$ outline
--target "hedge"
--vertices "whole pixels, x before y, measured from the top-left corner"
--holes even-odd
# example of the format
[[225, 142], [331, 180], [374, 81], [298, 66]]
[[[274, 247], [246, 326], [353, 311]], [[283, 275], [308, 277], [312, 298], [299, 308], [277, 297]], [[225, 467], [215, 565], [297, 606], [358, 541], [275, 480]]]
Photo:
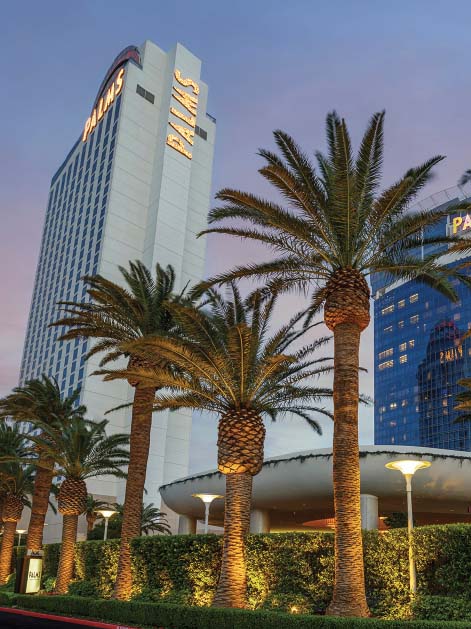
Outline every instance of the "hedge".
[[270, 612], [184, 606], [149, 603], [130, 602], [65, 596], [37, 596], [17, 595], [6, 603], [25, 609], [37, 611], [97, 619], [121, 624], [126, 623], [143, 626], [164, 627], [168, 629], [339, 629], [459, 629], [469, 627], [469, 623], [455, 622], [405, 621], [384, 621], [376, 619], [337, 618], [322, 616], [312, 616]]
[[[459, 524], [421, 527], [414, 530], [414, 543], [417, 560], [418, 591], [421, 596], [433, 596], [433, 603], [411, 606], [409, 600], [408, 547], [406, 530], [398, 529], [380, 533], [374, 531], [364, 532], [365, 575], [368, 601], [374, 615], [384, 618], [432, 617], [431, 605], [441, 617], [451, 597], [459, 597], [454, 607], [467, 616], [466, 606], [460, 601], [471, 597], [471, 525]], [[294, 607], [301, 613], [323, 613], [331, 597], [334, 571], [333, 552], [333, 536], [330, 532], [249, 535], [247, 549], [249, 605], [254, 609], [289, 611]], [[159, 536], [136, 538], [132, 544], [134, 579], [133, 594], [136, 601], [206, 606], [210, 604], [215, 588], [220, 565], [221, 537], [213, 535], [186, 535], [182, 536]], [[116, 576], [119, 540], [105, 542], [95, 541], [77, 543], [74, 592], [107, 598], [111, 597]], [[56, 575], [60, 545], [46, 546], [44, 573], [45, 578]]]

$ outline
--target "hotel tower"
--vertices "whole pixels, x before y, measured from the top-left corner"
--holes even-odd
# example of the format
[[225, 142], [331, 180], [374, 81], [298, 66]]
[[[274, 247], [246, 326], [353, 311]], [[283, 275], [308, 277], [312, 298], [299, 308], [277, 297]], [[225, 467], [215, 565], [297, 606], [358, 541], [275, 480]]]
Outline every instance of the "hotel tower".
[[[196, 234], [205, 227], [210, 198], [212, 166], [215, 136], [215, 119], [207, 113], [208, 87], [201, 79], [201, 61], [179, 43], [168, 54], [147, 40], [141, 47], [129, 46], [118, 55], [106, 73], [95, 98], [90, 94], [90, 116], [77, 129], [78, 138], [51, 181], [46, 215], [21, 368], [20, 382], [46, 374], [56, 378], [64, 394], [81, 387], [81, 403], [87, 406], [89, 417], [101, 419], [108, 410], [132, 401], [133, 389], [124, 381], [104, 383], [100, 377], [90, 375], [97, 369], [99, 359], [83, 360], [89, 344], [81, 340], [56, 342], [63, 330], [47, 326], [59, 316], [57, 302], [86, 300], [86, 288], [81, 280], [84, 275], [100, 274], [117, 282], [122, 281], [118, 266], [127, 266], [130, 260], [141, 260], [149, 267], [171, 264], [177, 273], [177, 290], [203, 278], [205, 257], [205, 238], [196, 239]], [[160, 506], [159, 486], [187, 474], [191, 428], [191, 412], [165, 413], [154, 415], [145, 501]], [[107, 478], [89, 481], [89, 492], [122, 503], [124, 496], [124, 481]], [[123, 409], [107, 415], [110, 431], [122, 432], [130, 429], [130, 409]], [[45, 537], [46, 542], [60, 539], [58, 521], [51, 514]]]

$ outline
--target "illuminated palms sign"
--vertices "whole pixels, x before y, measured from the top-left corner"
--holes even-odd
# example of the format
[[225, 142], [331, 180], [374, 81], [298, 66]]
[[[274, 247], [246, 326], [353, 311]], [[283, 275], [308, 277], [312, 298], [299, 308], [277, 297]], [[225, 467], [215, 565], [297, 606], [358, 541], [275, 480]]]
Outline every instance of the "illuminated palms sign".
[[188, 92], [177, 86], [173, 85], [172, 90], [172, 98], [178, 103], [178, 107], [170, 106], [170, 113], [188, 126], [184, 126], [178, 122], [170, 120], [169, 125], [176, 131], [178, 135], [172, 134], [168, 134], [166, 144], [173, 148], [189, 159], [193, 159], [191, 149], [194, 143], [197, 110], [199, 90], [199, 85], [190, 78], [186, 78], [182, 77], [181, 73], [177, 68], [173, 74], [177, 82], [182, 86], [191, 88], [192, 93]]

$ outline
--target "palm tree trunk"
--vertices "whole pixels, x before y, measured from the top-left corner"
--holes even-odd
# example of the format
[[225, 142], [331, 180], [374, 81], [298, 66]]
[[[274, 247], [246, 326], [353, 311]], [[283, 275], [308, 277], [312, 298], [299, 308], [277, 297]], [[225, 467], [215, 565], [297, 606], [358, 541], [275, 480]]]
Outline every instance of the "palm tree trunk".
[[155, 388], [142, 387], [138, 384], [135, 389], [132, 417], [130, 440], [130, 455], [126, 487], [117, 576], [114, 593], [115, 599], [126, 600], [130, 598], [132, 590], [131, 540], [141, 534], [141, 515], [149, 452], [152, 421], [152, 412], [155, 395]]
[[78, 515], [63, 515], [62, 541], [56, 583], [54, 590], [55, 594], [67, 594], [69, 584], [73, 576], [76, 538], [77, 538]]
[[42, 546], [44, 527], [45, 520], [49, 504], [49, 498], [53, 477], [53, 461], [45, 460], [42, 456], [42, 462], [49, 467], [38, 466], [34, 486], [34, 493], [32, 499], [31, 513], [26, 544], [27, 551], [37, 552], [41, 550]]
[[226, 474], [225, 512], [224, 519], [224, 537], [221, 570], [216, 592], [213, 602], [214, 607], [225, 607], [246, 608], [246, 592], [247, 588], [245, 550], [246, 538], [249, 531], [252, 490], [252, 475], [247, 472], [239, 474]]
[[0, 554], [0, 585], [4, 585], [6, 583], [11, 572], [11, 566], [16, 529], [17, 525], [17, 521], [6, 521], [4, 524], [4, 529], [2, 539]]
[[365, 592], [360, 503], [360, 474], [358, 432], [359, 370], [359, 352], [361, 328], [353, 323], [341, 323], [334, 328], [334, 428], [333, 451], [333, 475], [335, 518], [335, 583], [332, 601], [326, 612], [331, 615], [365, 617], [369, 615]]

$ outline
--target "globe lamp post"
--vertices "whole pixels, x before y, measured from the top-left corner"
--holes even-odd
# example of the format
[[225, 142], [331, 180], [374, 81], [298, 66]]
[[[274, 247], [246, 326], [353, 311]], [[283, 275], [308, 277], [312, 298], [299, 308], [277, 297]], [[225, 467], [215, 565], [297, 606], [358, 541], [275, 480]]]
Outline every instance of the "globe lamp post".
[[109, 508], [111, 509], [102, 509], [97, 511], [104, 519], [105, 520], [104, 533], [104, 540], [107, 540], [108, 526], [109, 519], [116, 513], [116, 510]]
[[432, 463], [428, 461], [410, 460], [398, 460], [389, 462], [385, 466], [386, 468], [399, 471], [403, 474], [406, 482], [407, 502], [408, 524], [409, 563], [410, 583], [410, 593], [415, 594], [417, 589], [416, 570], [412, 541], [413, 520], [412, 499], [412, 478], [417, 470], [429, 468]]
[[209, 515], [209, 511], [211, 503], [216, 499], [223, 498], [223, 495], [212, 494], [201, 493], [197, 494], [192, 494], [193, 497], [201, 499], [205, 506], [204, 534], [208, 534]]

